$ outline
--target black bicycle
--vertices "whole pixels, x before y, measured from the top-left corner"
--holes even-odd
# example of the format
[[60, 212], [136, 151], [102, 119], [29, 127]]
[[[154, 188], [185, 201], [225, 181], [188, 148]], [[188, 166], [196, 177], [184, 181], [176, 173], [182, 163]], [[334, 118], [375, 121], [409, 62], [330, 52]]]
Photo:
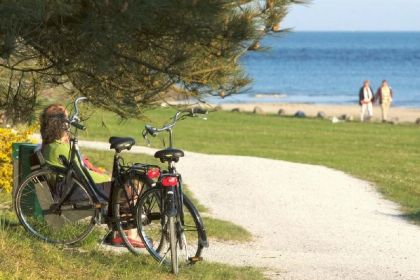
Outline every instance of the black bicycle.
[[185, 153], [181, 150], [173, 148], [172, 143], [172, 130], [178, 121], [190, 117], [196, 116], [196, 114], [189, 112], [177, 112], [170, 123], [160, 128], [155, 128], [147, 124], [143, 132], [143, 136], [147, 141], [147, 135], [156, 136], [161, 132], [165, 131], [169, 133], [169, 146], [165, 149], [157, 151], [154, 156], [159, 159], [162, 163], [166, 162], [168, 165], [168, 169], [162, 172], [156, 186], [144, 192], [139, 199], [137, 206], [136, 218], [138, 233], [145, 245], [149, 253], [161, 264], [165, 264], [170, 266], [174, 274], [178, 273], [180, 265], [192, 264], [202, 259], [201, 255], [203, 247], [208, 247], [208, 243], [206, 233], [203, 222], [198, 211], [190, 200], [183, 192], [183, 187], [181, 174], [176, 171], [175, 164]]
[[[125, 150], [130, 150], [135, 143], [134, 139], [127, 137], [113, 137], [109, 138], [110, 148], [115, 150], [111, 182], [111, 194], [108, 198], [98, 189], [83, 162], [78, 145], [78, 130], [85, 130], [85, 126], [80, 122], [78, 103], [86, 98], [82, 97], [75, 100], [74, 105], [74, 114], [65, 121], [69, 126], [71, 132], [70, 143], [70, 156], [60, 155], [63, 167], [46, 164], [39, 149], [36, 153], [39, 159], [40, 167], [28, 175], [18, 187], [14, 194], [14, 207], [20, 222], [29, 233], [46, 242], [68, 245], [74, 244], [84, 239], [93, 229], [96, 224], [108, 224], [109, 229], [120, 231], [120, 236], [126, 243], [127, 247], [133, 247], [127, 235], [130, 229], [136, 228], [135, 222], [136, 204], [140, 195], [155, 184], [154, 179], [159, 177], [160, 171], [158, 166], [138, 163], [126, 165], [120, 153]], [[71, 131], [70, 126], [75, 130]]]

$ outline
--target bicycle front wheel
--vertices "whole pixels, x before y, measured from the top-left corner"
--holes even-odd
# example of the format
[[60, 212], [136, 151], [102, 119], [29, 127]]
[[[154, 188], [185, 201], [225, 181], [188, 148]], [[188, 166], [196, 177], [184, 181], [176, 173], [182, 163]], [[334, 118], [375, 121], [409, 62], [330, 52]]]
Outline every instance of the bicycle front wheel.
[[[138, 203], [136, 216], [138, 233], [144, 243], [147, 250], [157, 261], [168, 266], [172, 266], [172, 261], [173, 255], [178, 255], [177, 261], [178, 267], [195, 262], [195, 260], [200, 259], [202, 250], [206, 241], [204, 228], [200, 217], [194, 206], [186, 196], [184, 196], [184, 218], [182, 222], [180, 216], [174, 217], [174, 224], [176, 235], [175, 237], [177, 246], [171, 246], [171, 238], [171, 226], [168, 216], [164, 214], [163, 205], [164, 189], [160, 187], [155, 187], [143, 193]], [[177, 247], [177, 254], [171, 253], [171, 248]]]
[[15, 194], [15, 210], [20, 222], [29, 233], [46, 242], [69, 245], [83, 240], [94, 228], [97, 211], [91, 197], [84, 186], [77, 180], [73, 178], [66, 184], [66, 173], [46, 169], [35, 171], [29, 175], [18, 188]]

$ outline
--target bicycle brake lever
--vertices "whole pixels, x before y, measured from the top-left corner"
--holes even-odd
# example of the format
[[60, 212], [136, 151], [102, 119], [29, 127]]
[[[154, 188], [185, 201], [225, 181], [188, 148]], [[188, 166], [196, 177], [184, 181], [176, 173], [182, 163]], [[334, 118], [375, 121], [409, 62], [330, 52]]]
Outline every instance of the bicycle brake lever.
[[148, 133], [145, 128], [142, 132], [142, 135], [145, 140], [147, 144], [148, 147], [149, 145], [150, 147], [151, 143], [147, 136]]

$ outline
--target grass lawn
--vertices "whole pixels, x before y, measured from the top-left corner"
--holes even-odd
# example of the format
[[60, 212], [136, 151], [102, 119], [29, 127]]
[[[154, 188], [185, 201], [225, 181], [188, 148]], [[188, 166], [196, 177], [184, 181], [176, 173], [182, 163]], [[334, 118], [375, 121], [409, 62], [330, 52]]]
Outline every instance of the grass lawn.
[[[379, 190], [386, 197], [399, 203], [409, 219], [420, 222], [420, 127], [413, 124], [394, 125], [378, 123], [364, 123], [354, 122], [334, 124], [327, 120], [309, 119], [300, 119], [289, 117], [280, 117], [273, 115], [260, 116], [247, 113], [215, 112], [209, 114], [207, 121], [191, 118], [178, 123], [174, 131], [174, 145], [182, 149], [213, 154], [247, 155], [305, 163], [318, 164], [341, 170], [376, 184]], [[148, 120], [130, 120], [122, 121], [111, 113], [100, 111], [95, 112], [87, 122], [88, 129], [82, 137], [90, 139], [107, 140], [110, 135], [134, 136], [139, 144], [144, 145], [144, 141], [140, 135], [145, 123], [151, 123], [158, 126], [167, 121], [174, 111], [170, 109], [160, 109], [147, 113]], [[161, 147], [159, 139], [153, 139], [155, 147]]]
[[[271, 115], [259, 116], [243, 113], [217, 112], [209, 114], [207, 121], [196, 119], [188, 119], [179, 123], [174, 131], [175, 147], [187, 150], [215, 154], [247, 155], [322, 165], [338, 169], [375, 183], [384, 196], [399, 203], [409, 219], [420, 222], [420, 127], [406, 124], [394, 125], [375, 123], [347, 123], [333, 124], [326, 120], [289, 118]], [[141, 278], [176, 279], [165, 270], [161, 268], [149, 257], [135, 257], [128, 254], [118, 256], [89, 247], [83, 251], [74, 251], [62, 249], [29, 238], [7, 207], [10, 198], [1, 193], [0, 198], [0, 279], [16, 278], [23, 279], [73, 279], [77, 278], [128, 279]], [[159, 126], [175, 112], [163, 109], [150, 112], [146, 121], [132, 120], [122, 121], [109, 112], [96, 111], [86, 123], [88, 130], [82, 134], [82, 138], [107, 141], [110, 135], [135, 137], [139, 144], [145, 144], [140, 135], [145, 122]], [[191, 268], [182, 270], [178, 279], [263, 279], [261, 271], [250, 268], [236, 268], [224, 265], [203, 262]], [[84, 150], [97, 165], [109, 168], [109, 163], [105, 163], [105, 159], [112, 160], [110, 154]], [[153, 159], [129, 155], [127, 161], [150, 161]], [[217, 229], [220, 225], [209, 222], [205, 221], [207, 227]], [[155, 147], [161, 147], [158, 139], [153, 139]]]
[[0, 193], [0, 279], [105, 279], [208, 279], [241, 279], [255, 280], [264, 278], [261, 270], [248, 267], [236, 267], [220, 264], [211, 263], [206, 261], [200, 262], [193, 266], [181, 268], [180, 274], [176, 277], [171, 274], [168, 268], [162, 267], [148, 255], [140, 256], [135, 256], [129, 253], [115, 254], [101, 250], [95, 245], [100, 235], [92, 232], [80, 247], [74, 248], [62, 248], [39, 241], [29, 236], [19, 223], [15, 214], [11, 209], [11, 199], [10, 194]]
[[[121, 255], [113, 254], [99, 249], [96, 244], [103, 236], [105, 232], [98, 227], [76, 248], [62, 248], [38, 241], [30, 236], [19, 223], [15, 214], [11, 208], [11, 194], [0, 193], [0, 260], [0, 279], [140, 279], [263, 279], [263, 274], [261, 270], [249, 267], [235, 267], [227, 265], [211, 263], [207, 261], [200, 262], [191, 267], [181, 268], [179, 277], [174, 277], [167, 268], [162, 268], [148, 255], [137, 257], [127, 252]], [[203, 217], [209, 239], [221, 240], [248, 241], [252, 239], [251, 234], [243, 228], [229, 222], [207, 217]], [[95, 165], [111, 170], [113, 155], [112, 151], [102, 151], [83, 149], [83, 154], [89, 157]], [[152, 162], [159, 164], [154, 158], [146, 155], [124, 153], [125, 163], [142, 162]], [[192, 197], [191, 193], [187, 192], [201, 212], [204, 213], [208, 210]]]

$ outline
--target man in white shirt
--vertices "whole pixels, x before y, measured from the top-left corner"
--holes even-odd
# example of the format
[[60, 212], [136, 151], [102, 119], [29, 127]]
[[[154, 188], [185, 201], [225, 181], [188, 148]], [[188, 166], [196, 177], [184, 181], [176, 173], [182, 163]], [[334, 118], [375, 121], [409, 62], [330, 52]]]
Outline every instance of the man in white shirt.
[[373, 115], [373, 108], [372, 104], [374, 97], [372, 88], [370, 87], [370, 83], [367, 79], [364, 83], [363, 87], [360, 89], [359, 94], [359, 103], [361, 106], [361, 115], [360, 119], [362, 123], [363, 121], [367, 111], [367, 120], [371, 119]]

